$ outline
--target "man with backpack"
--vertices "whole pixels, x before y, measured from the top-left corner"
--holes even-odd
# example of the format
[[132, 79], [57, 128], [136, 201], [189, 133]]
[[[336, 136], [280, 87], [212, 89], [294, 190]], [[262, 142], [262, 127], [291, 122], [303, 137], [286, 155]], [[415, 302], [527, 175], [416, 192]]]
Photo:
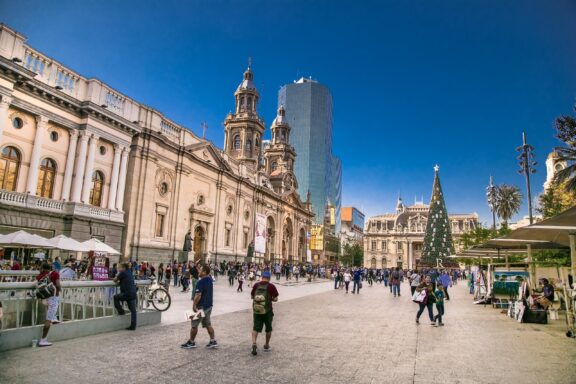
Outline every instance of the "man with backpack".
[[51, 346], [53, 344], [47, 341], [47, 336], [52, 323], [58, 323], [57, 314], [60, 298], [61, 287], [60, 280], [60, 276], [58, 272], [52, 269], [51, 265], [47, 263], [43, 263], [41, 272], [36, 278], [38, 282], [36, 293], [36, 297], [39, 299], [46, 300], [47, 308], [45, 321], [43, 330], [42, 337], [38, 343], [39, 347]]
[[279, 294], [275, 285], [270, 282], [271, 273], [265, 270], [262, 274], [262, 280], [254, 285], [251, 292], [251, 296], [253, 300], [253, 311], [252, 350], [252, 355], [257, 356], [257, 339], [258, 333], [261, 333], [265, 325], [266, 341], [263, 348], [264, 352], [271, 352], [270, 342], [272, 331], [272, 323], [274, 315], [272, 306], [272, 302], [277, 302]]

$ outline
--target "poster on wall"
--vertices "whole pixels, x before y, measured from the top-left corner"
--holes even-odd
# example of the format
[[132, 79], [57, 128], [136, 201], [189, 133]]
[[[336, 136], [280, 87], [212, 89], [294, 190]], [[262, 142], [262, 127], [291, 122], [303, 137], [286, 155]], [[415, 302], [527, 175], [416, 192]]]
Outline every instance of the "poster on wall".
[[266, 251], [267, 222], [267, 218], [265, 215], [256, 213], [255, 221], [256, 219], [255, 228], [255, 240], [254, 244], [255, 246], [254, 251], [257, 253], [265, 253]]

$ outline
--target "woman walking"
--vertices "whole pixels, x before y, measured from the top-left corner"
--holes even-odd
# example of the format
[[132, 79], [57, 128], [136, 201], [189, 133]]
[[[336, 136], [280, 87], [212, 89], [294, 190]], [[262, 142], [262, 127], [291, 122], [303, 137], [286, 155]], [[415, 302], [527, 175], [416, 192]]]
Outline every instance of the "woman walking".
[[436, 326], [433, 311], [433, 306], [436, 300], [435, 299], [433, 288], [430, 276], [426, 276], [424, 282], [417, 287], [416, 290], [418, 292], [425, 292], [425, 298], [419, 303], [418, 301], [419, 307], [416, 318], [416, 324], [419, 324], [419, 319], [423, 312], [425, 308], [427, 308], [430, 321], [432, 326]]
[[242, 288], [244, 280], [244, 274], [242, 272], [238, 272], [238, 278], [237, 276], [238, 281], [238, 285], [237, 292], [243, 292], [243, 288]]
[[351, 280], [351, 275], [349, 271], [350, 270], [346, 270], [343, 276], [344, 283], [345, 285], [346, 293], [348, 293], [349, 289], [349, 284]]
[[409, 278], [411, 289], [411, 293], [413, 296], [418, 286], [420, 285], [421, 281], [421, 277], [417, 270], [414, 270], [410, 277]]

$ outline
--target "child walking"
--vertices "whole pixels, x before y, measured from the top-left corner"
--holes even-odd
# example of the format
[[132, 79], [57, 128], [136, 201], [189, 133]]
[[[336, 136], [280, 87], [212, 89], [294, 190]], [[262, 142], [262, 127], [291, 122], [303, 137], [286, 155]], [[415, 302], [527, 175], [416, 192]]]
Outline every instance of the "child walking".
[[434, 321], [438, 321], [438, 326], [444, 326], [443, 320], [442, 318], [444, 314], [444, 300], [445, 294], [443, 285], [440, 283], [438, 283], [437, 288], [434, 294], [436, 297], [436, 307], [438, 314], [434, 317]]

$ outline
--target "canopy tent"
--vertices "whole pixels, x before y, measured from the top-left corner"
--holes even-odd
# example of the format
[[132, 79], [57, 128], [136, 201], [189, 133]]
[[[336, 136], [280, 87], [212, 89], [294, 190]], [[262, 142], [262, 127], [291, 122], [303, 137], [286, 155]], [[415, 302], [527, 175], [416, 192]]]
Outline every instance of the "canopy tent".
[[87, 247], [89, 251], [105, 252], [111, 255], [120, 255], [120, 252], [119, 252], [113, 248], [106, 244], [95, 238], [86, 241], [80, 244], [87, 246], [85, 247]]
[[531, 253], [532, 249], [545, 249], [570, 248], [571, 258], [571, 268], [572, 276], [576, 276], [576, 206], [565, 211], [554, 217], [542, 221], [532, 225], [520, 228], [501, 238], [493, 239], [486, 242], [484, 246], [497, 247], [506, 249], [526, 247], [529, 262], [531, 262]]
[[15, 248], [42, 248], [49, 249], [55, 247], [51, 244], [43, 237], [20, 230], [9, 234], [3, 235], [0, 238], [0, 245], [5, 246], [9, 246]]
[[87, 252], [90, 250], [86, 245], [64, 235], [59, 235], [47, 240], [53, 247], [62, 250], [80, 252]]

